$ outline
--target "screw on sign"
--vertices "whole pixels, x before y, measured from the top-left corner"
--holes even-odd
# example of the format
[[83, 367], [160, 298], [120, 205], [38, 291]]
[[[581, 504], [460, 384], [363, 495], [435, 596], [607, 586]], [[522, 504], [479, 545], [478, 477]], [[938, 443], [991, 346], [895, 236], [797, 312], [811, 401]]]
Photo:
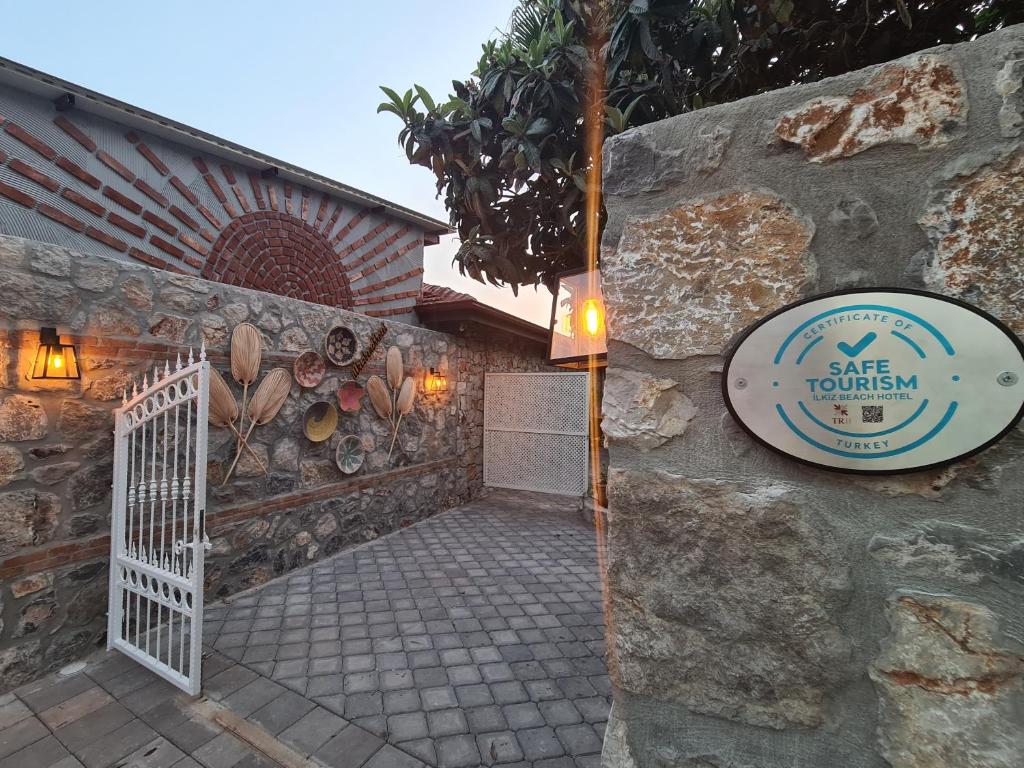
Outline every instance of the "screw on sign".
[[[982, 451], [1008, 433], [1024, 415], [1024, 388], [1016, 386], [1024, 370], [1024, 345], [1001, 321], [964, 302], [938, 295], [902, 289], [879, 288], [836, 292], [813, 297], [781, 309], [748, 329], [729, 357], [723, 375], [723, 395], [734, 418], [758, 442], [797, 461], [825, 469], [876, 474], [910, 472], [947, 464]], [[859, 406], [860, 420], [848, 415]]]

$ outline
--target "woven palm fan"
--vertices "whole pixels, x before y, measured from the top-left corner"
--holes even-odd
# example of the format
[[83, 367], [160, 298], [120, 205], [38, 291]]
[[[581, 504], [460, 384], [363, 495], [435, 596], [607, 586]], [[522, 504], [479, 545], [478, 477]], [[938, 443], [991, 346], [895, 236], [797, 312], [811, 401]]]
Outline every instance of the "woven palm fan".
[[405, 378], [398, 394], [396, 403], [397, 419], [394, 425], [394, 433], [388, 456], [389, 462], [391, 457], [397, 436], [398, 430], [403, 416], [408, 414], [412, 411], [415, 401], [416, 389], [414, 377], [409, 377]]
[[384, 382], [381, 378], [375, 375], [368, 378], [366, 389], [374, 409], [379, 417], [390, 421], [393, 411], [392, 399]]
[[386, 374], [388, 386], [390, 387], [392, 400], [397, 410], [397, 397], [403, 380], [404, 370], [403, 361], [401, 351], [397, 346], [391, 346], [386, 353]]
[[245, 428], [245, 421], [248, 387], [258, 378], [261, 361], [262, 349], [262, 341], [258, 329], [250, 323], [240, 323], [234, 330], [231, 337], [230, 354], [230, 366], [233, 379], [243, 387], [243, 392], [239, 432]]
[[215, 369], [211, 368], [209, 396], [209, 410], [208, 421], [218, 427], [228, 428], [248, 451], [264, 473], [267, 474], [267, 470], [259, 456], [243, 438], [233, 423], [238, 419], [239, 411], [237, 403], [221, 373]]
[[[284, 368], [275, 368], [269, 372], [260, 383], [253, 397], [248, 405], [248, 413], [251, 423], [242, 440], [246, 441], [256, 426], [263, 425], [269, 422], [277, 415], [284, 404], [289, 394], [292, 381], [291, 374]], [[225, 478], [225, 484], [230, 477], [238, 461], [240, 455], [239, 451]]]

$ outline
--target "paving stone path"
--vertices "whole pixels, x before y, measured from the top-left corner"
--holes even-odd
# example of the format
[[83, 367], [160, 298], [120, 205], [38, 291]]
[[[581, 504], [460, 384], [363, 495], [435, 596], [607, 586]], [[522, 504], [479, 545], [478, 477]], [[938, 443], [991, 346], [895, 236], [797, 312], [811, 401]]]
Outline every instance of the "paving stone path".
[[[203, 695], [306, 763], [349, 768], [464, 768], [494, 765], [541, 768], [596, 768], [612, 695], [604, 658], [602, 603], [594, 532], [577, 517], [574, 501], [534, 493], [501, 491], [354, 550], [344, 552], [206, 610]], [[286, 764], [197, 713], [190, 700], [122, 656], [100, 656], [81, 675], [62, 681], [52, 677], [0, 699], [0, 768], [195, 768], [245, 768]]]

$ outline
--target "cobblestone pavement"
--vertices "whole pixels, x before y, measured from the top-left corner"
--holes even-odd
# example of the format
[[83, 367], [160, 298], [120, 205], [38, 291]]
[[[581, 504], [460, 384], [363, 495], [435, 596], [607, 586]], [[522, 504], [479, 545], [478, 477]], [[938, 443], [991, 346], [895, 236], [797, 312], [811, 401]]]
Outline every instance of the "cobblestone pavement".
[[[106, 768], [115, 764], [124, 768], [216, 768], [229, 765], [238, 768], [270, 768], [276, 764], [216, 723], [192, 713], [191, 698], [123, 655], [111, 653], [95, 657], [84, 672], [65, 678], [53, 674], [0, 697], [0, 768]], [[228, 659], [211, 659], [203, 677], [214, 677], [232, 664]]]
[[[204, 695], [209, 706], [229, 712], [257, 734], [241, 734], [197, 713], [188, 699], [120, 655], [99, 657], [82, 675], [57, 683], [53, 677], [16, 691], [0, 704], [0, 768], [108, 768], [244, 768], [293, 764], [378, 768], [505, 766], [544, 768], [596, 768], [612, 694], [604, 662], [603, 620], [594, 531], [577, 517], [574, 501], [533, 493], [501, 491], [207, 608], [204, 641], [211, 648], [204, 662]], [[61, 707], [70, 713], [55, 718], [46, 712]]]

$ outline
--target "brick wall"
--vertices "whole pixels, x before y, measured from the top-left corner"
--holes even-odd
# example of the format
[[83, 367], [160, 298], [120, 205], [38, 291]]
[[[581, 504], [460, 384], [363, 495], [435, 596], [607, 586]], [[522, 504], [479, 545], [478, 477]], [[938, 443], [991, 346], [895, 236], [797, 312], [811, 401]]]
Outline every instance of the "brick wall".
[[[0, 691], [84, 654], [104, 641], [113, 437], [110, 410], [120, 402], [121, 391], [153, 368], [205, 343], [212, 365], [230, 381], [228, 358], [230, 330], [241, 321], [253, 322], [264, 334], [263, 369], [286, 367], [305, 349], [322, 349], [326, 330], [344, 321], [364, 340], [384, 322], [388, 335], [360, 379], [383, 370], [383, 352], [390, 344], [402, 348], [407, 374], [420, 378], [430, 366], [449, 372], [449, 392], [418, 396], [415, 411], [403, 421], [393, 460], [388, 461], [389, 428], [365, 401], [358, 415], [344, 414], [334, 439], [317, 445], [302, 437], [302, 414], [313, 401], [330, 400], [349, 372], [333, 368], [315, 391], [294, 387], [278, 418], [254, 431], [250, 444], [270, 471], [266, 476], [245, 455], [229, 483], [221, 481], [233, 456], [234, 440], [228, 431], [211, 427], [209, 443], [208, 526], [213, 546], [207, 561], [207, 593], [209, 600], [258, 584], [300, 565], [376, 537], [470, 499], [481, 491], [483, 373], [487, 370], [530, 370], [543, 364], [537, 350], [502, 334], [467, 340], [413, 326], [25, 240], [0, 236], [0, 429]], [[79, 346], [83, 374], [81, 382], [48, 382], [29, 379], [40, 325], [55, 325]], [[334, 464], [335, 441], [345, 434], [360, 434], [368, 454], [362, 470], [345, 477]]]

